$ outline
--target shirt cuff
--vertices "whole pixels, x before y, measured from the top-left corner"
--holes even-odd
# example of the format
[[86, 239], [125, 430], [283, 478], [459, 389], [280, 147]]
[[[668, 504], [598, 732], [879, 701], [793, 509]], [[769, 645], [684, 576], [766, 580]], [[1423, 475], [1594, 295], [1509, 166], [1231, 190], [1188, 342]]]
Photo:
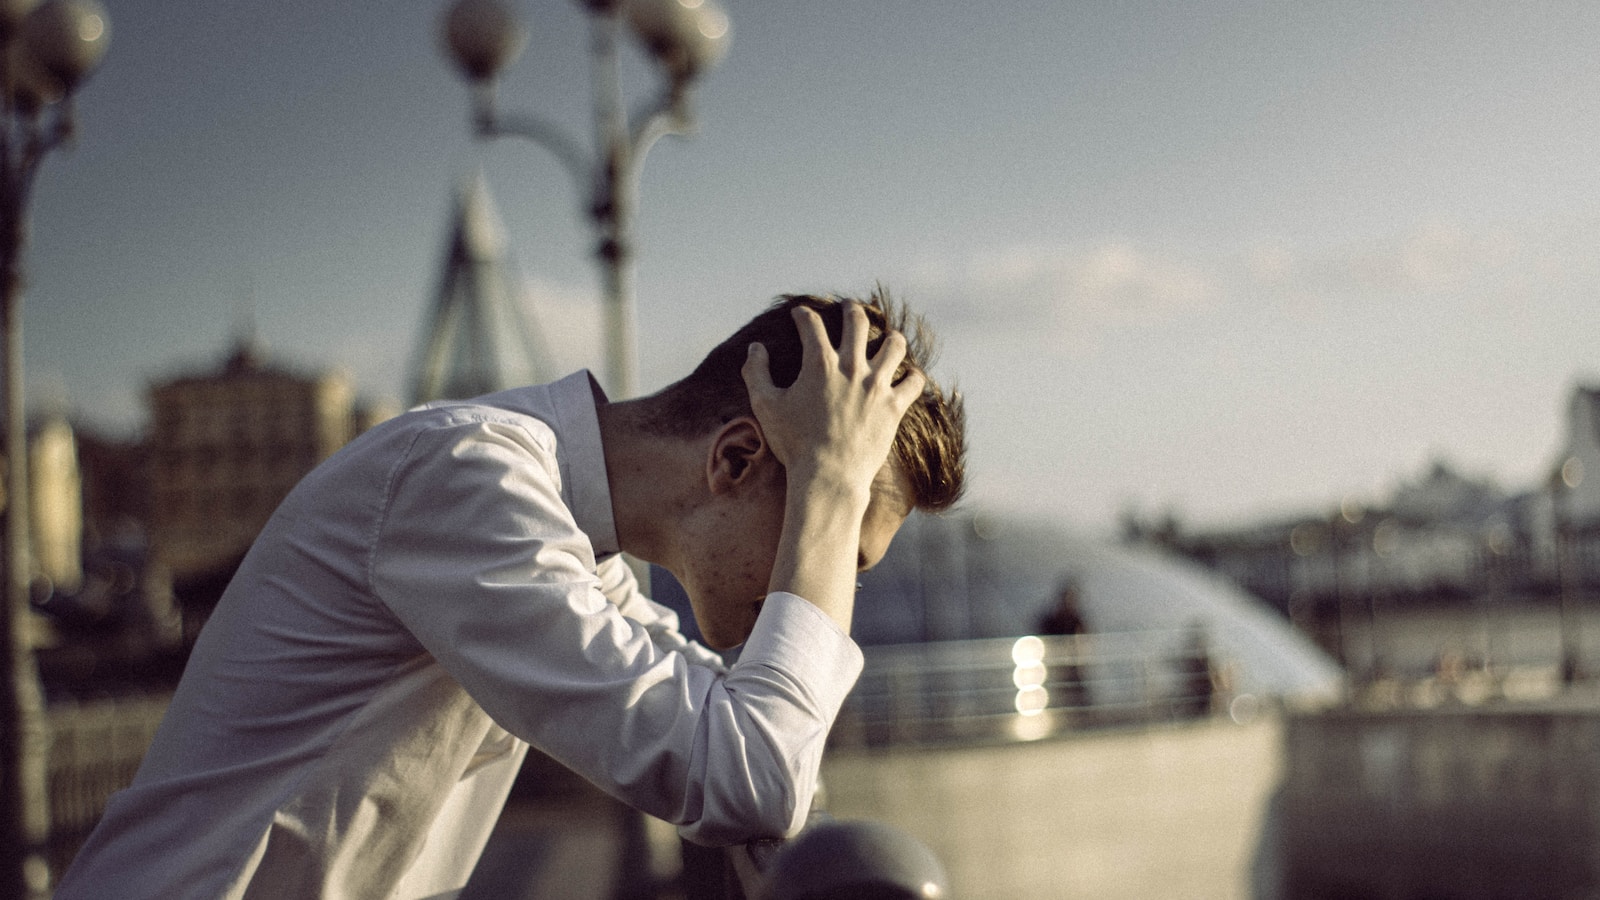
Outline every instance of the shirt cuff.
[[814, 692], [814, 700], [830, 717], [836, 713], [858, 678], [863, 666], [863, 655], [858, 645], [835, 621], [814, 604], [795, 594], [779, 591], [768, 595], [755, 625], [740, 654], [740, 661], [760, 659], [791, 674]]

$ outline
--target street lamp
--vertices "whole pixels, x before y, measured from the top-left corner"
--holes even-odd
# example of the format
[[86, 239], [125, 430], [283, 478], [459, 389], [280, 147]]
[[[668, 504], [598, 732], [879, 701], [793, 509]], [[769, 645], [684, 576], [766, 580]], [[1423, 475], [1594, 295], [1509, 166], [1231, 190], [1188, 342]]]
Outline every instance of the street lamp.
[[1576, 546], [1572, 507], [1572, 492], [1582, 483], [1584, 473], [1581, 459], [1575, 456], [1567, 459], [1550, 475], [1549, 486], [1551, 494], [1555, 560], [1559, 609], [1559, 628], [1561, 645], [1560, 670], [1562, 684], [1569, 687], [1581, 677], [1579, 638], [1576, 604], [1577, 574], [1574, 570]]
[[[666, 134], [684, 134], [694, 127], [689, 95], [697, 78], [721, 60], [729, 43], [729, 19], [713, 0], [579, 0], [590, 20], [596, 145], [591, 152], [549, 122], [533, 116], [506, 116], [496, 109], [495, 78], [520, 54], [528, 34], [505, 0], [456, 0], [445, 13], [442, 30], [446, 50], [474, 90], [474, 126], [479, 137], [520, 136], [551, 151], [570, 172], [589, 201], [586, 211], [596, 233], [595, 253], [601, 268], [606, 309], [607, 386], [618, 400], [635, 393], [637, 373], [635, 338], [632, 234], [640, 168], [652, 144]], [[656, 62], [663, 78], [660, 96], [631, 116], [624, 109], [617, 53], [617, 35], [624, 19]]]
[[109, 41], [109, 19], [97, 0], [0, 0], [0, 108], [4, 114], [0, 127], [0, 353], [3, 357], [5, 423], [4, 529], [3, 556], [5, 609], [1, 639], [10, 663], [0, 691], [4, 727], [1, 807], [5, 830], [0, 836], [0, 894], [18, 897], [43, 896], [49, 889], [50, 875], [43, 848], [50, 828], [44, 712], [29, 621], [30, 560], [27, 449], [23, 378], [21, 303], [27, 208], [38, 167], [47, 154], [73, 138], [72, 94], [99, 63]]

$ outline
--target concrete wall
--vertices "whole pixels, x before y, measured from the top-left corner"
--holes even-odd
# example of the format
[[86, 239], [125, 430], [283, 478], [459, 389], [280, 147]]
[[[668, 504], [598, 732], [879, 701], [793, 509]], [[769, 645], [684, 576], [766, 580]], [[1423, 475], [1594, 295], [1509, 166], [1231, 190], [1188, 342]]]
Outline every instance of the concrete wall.
[[1185, 900], [1240, 900], [1252, 897], [1252, 871], [1266, 807], [1280, 779], [1281, 727], [1275, 718], [1267, 717], [1243, 726], [1221, 719], [1132, 731], [1095, 733], [999, 747], [906, 751], [878, 755], [867, 751], [831, 751], [823, 766], [827, 808], [835, 817], [873, 819], [898, 826], [929, 844], [948, 867], [954, 895], [965, 900], [1032, 898], [1107, 900], [1181, 897]]
[[1286, 743], [1289, 764], [1282, 801], [1281, 831], [1289, 895], [1299, 900], [1363, 897], [1372, 900], [1562, 900], [1600, 896], [1600, 703], [1573, 698], [1561, 704], [1391, 711], [1340, 710], [1287, 718]]

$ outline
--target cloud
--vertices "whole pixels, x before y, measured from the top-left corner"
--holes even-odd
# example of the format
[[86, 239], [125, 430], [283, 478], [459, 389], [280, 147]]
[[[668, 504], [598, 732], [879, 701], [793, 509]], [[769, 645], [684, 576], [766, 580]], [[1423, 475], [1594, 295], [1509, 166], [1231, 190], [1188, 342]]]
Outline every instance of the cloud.
[[1264, 241], [1241, 252], [1244, 285], [1258, 301], [1297, 310], [1341, 307], [1352, 303], [1418, 300], [1489, 288], [1517, 275], [1529, 261], [1530, 239], [1508, 230], [1474, 232], [1456, 224], [1437, 222], [1369, 240], [1322, 247], [1297, 246], [1284, 241]]
[[1220, 292], [1214, 275], [1168, 254], [1143, 252], [1129, 243], [1107, 243], [1073, 259], [1059, 275], [1063, 308], [1076, 311], [1080, 316], [1098, 324], [1146, 326], [1163, 325], [1206, 312], [1218, 302]]
[[942, 320], [1004, 329], [1099, 330], [1161, 326], [1206, 312], [1223, 296], [1212, 274], [1175, 254], [1143, 248], [1129, 241], [1108, 239], [1091, 245], [1055, 248], [1018, 246], [976, 253], [959, 266], [945, 262], [922, 269], [915, 276], [920, 293], [933, 298]]
[[1587, 223], [1473, 229], [1447, 221], [1435, 221], [1367, 239], [1322, 244], [1271, 237], [1204, 252], [1157, 243], [1115, 238], [1064, 246], [1015, 246], [978, 250], [963, 260], [944, 260], [916, 271], [917, 294], [928, 299], [942, 322], [971, 331], [1012, 334], [1040, 331], [1089, 343], [1109, 331], [1165, 328], [1224, 315], [1324, 316], [1368, 305], [1416, 304], [1474, 298], [1495, 302], [1577, 288], [1591, 289], [1600, 272], [1591, 248], [1600, 240], [1600, 227]]

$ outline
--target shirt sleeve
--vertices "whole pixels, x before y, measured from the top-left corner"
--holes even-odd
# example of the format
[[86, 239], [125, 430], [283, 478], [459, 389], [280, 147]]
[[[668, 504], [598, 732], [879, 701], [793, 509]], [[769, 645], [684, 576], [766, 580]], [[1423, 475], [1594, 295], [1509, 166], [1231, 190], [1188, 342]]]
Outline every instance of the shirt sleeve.
[[722, 656], [699, 643], [690, 640], [681, 633], [679, 617], [675, 611], [646, 597], [639, 588], [635, 574], [620, 555], [614, 555], [598, 563], [596, 574], [600, 579], [602, 592], [625, 616], [641, 625], [657, 647], [665, 651], [682, 653], [690, 662], [720, 671], [727, 670]]
[[[549, 443], [522, 425], [488, 419], [422, 431], [389, 477], [383, 516], [368, 565], [372, 590], [424, 647], [499, 724], [611, 793], [648, 813], [677, 824], [690, 840], [718, 844], [793, 833], [804, 823], [828, 730], [862, 666], [859, 648], [812, 604], [792, 595], [775, 594], [767, 601], [739, 661], [724, 674], [658, 646], [649, 629], [609, 601], [589, 543], [561, 498], [559, 466]], [[636, 585], [623, 602], [637, 609]]]

